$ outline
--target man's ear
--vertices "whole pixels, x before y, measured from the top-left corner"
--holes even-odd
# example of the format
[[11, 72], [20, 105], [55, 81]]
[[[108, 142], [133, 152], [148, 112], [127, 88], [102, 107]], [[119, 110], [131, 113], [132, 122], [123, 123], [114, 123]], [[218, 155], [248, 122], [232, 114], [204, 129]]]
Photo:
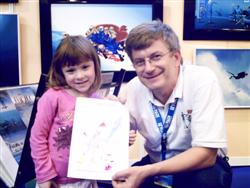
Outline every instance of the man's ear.
[[173, 53], [173, 57], [175, 61], [176, 66], [180, 66], [182, 61], [182, 57], [180, 51], [174, 51]]

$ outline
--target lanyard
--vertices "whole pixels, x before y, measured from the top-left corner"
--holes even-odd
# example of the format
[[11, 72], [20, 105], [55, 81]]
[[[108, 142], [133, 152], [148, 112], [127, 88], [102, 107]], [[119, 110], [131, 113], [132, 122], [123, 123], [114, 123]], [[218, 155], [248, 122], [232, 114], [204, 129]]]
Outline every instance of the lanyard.
[[165, 160], [166, 158], [166, 153], [167, 135], [167, 131], [168, 131], [172, 121], [174, 115], [178, 100], [176, 97], [174, 102], [169, 104], [168, 111], [164, 123], [161, 116], [161, 115], [157, 106], [152, 103], [151, 103], [153, 111], [154, 116], [158, 127], [161, 133], [161, 140], [162, 156], [162, 160]]

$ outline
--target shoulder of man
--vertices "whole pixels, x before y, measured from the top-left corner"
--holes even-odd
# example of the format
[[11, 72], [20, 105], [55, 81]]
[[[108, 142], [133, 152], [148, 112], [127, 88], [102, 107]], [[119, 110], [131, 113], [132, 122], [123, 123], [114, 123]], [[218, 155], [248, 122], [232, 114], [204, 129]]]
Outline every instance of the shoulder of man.
[[191, 64], [193, 65], [188, 64], [190, 65], [185, 65], [183, 69], [184, 71], [185, 76], [189, 76], [195, 78], [193, 79], [206, 80], [204, 79], [212, 80], [217, 79], [215, 74], [214, 70], [213, 70], [210, 68], [205, 66], [199, 65], [195, 65]]

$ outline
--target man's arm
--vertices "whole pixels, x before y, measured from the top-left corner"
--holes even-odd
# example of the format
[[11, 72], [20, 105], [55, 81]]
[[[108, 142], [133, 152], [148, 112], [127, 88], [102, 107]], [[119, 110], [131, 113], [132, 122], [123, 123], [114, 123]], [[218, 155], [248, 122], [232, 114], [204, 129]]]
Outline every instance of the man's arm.
[[132, 167], [120, 172], [116, 173], [113, 177], [113, 186], [116, 188], [131, 187], [136, 188], [142, 183], [145, 178], [152, 176], [164, 174], [174, 174], [180, 172], [189, 171], [208, 167], [214, 165], [216, 159], [217, 153], [217, 149], [200, 147], [193, 147], [169, 159], [156, 163], [148, 165], [137, 167]]
[[216, 160], [217, 153], [217, 149], [200, 147], [193, 147], [179, 154], [167, 160], [163, 161], [153, 164], [150, 168], [151, 174], [148, 175], [168, 174], [172, 174], [180, 172], [193, 170], [205, 168], [214, 165], [214, 164]]

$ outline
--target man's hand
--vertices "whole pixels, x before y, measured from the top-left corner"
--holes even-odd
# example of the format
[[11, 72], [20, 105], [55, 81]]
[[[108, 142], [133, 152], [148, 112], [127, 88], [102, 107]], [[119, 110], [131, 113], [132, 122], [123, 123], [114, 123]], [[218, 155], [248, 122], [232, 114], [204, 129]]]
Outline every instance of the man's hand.
[[144, 172], [144, 168], [145, 166], [138, 167], [134, 166], [136, 167], [131, 167], [127, 169], [116, 173], [112, 178], [112, 184], [114, 188], [135, 188], [139, 187], [139, 186], [143, 181], [146, 177], [145, 173]]
[[136, 140], [136, 131], [134, 130], [130, 130], [129, 135], [129, 146], [133, 145]]
[[41, 183], [38, 184], [39, 188], [59, 188], [59, 187], [53, 180], [49, 180], [49, 181]]

